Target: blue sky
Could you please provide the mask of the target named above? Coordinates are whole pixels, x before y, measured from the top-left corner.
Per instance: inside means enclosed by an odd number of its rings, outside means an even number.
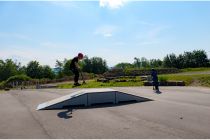
[[[37,60],[43,65],[49,65],[54,68],[56,59],[61,60],[65,58],[69,59],[75,56],[79,51],[90,57],[97,56],[107,60],[108,66],[113,66],[120,62],[133,62],[135,57],[157,58],[161,59],[169,53],[181,54],[185,51],[191,51],[195,49],[204,49],[210,58],[210,1],[202,2],[197,1],[189,2],[178,1],[174,2],[166,1],[158,2],[110,0],[102,0],[98,1],[65,1],[61,2],[51,1],[39,1],[32,2],[28,1],[16,2],[6,2],[0,1],[0,59],[11,58],[20,62],[24,65],[33,60]]]

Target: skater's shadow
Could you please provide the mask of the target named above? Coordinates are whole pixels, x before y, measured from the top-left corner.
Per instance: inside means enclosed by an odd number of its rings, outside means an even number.
[[[157,94],[161,94],[163,92],[159,91],[154,92]]]
[[[72,110],[73,109],[69,108],[65,111],[59,112],[57,115],[59,118],[68,119],[72,118],[72,114],[71,116],[72,112]]]

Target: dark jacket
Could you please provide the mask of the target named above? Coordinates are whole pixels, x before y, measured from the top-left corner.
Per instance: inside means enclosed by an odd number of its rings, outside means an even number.
[[[157,70],[156,72],[156,70],[152,70],[151,74],[153,82],[158,82]]]
[[[70,69],[73,70],[77,69],[75,63],[76,62],[77,64],[79,60],[78,57],[74,57],[71,62],[70,65]]]

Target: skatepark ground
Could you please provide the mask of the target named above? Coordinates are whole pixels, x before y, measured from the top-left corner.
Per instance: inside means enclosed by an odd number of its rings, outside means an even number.
[[[36,108],[39,104],[71,93],[81,89],[50,89],[28,90],[13,90],[6,92],[0,94],[0,138],[23,138],[35,138],[40,139],[57,138],[62,139],[66,138],[70,139],[77,138],[79,139],[92,138],[98,139],[102,138],[104,139],[108,138],[117,139],[123,138],[128,139],[134,138],[138,139],[147,138],[153,139],[160,138],[160,139],[187,138],[191,139],[210,138],[210,88],[196,87],[160,87],[162,94],[157,94],[153,92],[152,87],[115,87],[114,89],[142,97],[150,99],[150,101],[126,104],[101,106],[83,108],[51,110],[43,110],[37,111]]]

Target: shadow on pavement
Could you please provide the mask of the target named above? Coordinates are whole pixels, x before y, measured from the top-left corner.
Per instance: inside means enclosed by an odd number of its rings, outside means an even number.
[[[83,106],[85,105],[78,106],[66,106],[61,109],[55,109],[57,110],[68,109],[65,111],[59,112],[57,115],[59,118],[68,119],[72,118],[72,114],[73,110],[75,111],[79,109],[88,109],[101,108],[114,107],[127,105],[132,104],[141,103],[150,101],[154,101],[154,100],[142,97],[140,97],[141,99],[141,101],[129,101],[119,102],[118,104],[108,103],[110,102],[105,103],[93,104],[90,106]],[[51,110],[50,108],[49,110]]]
[[[68,119],[72,118],[71,113],[72,115],[72,110],[73,109],[69,108],[65,111],[59,112],[57,115],[59,118]]]

